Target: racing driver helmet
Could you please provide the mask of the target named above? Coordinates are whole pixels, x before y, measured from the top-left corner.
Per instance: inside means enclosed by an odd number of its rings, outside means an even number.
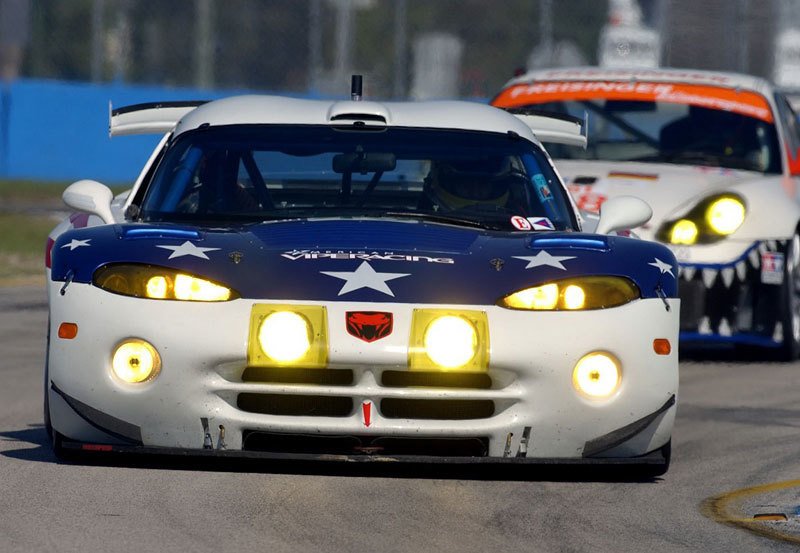
[[[510,193],[508,180],[503,178],[510,173],[510,161],[506,156],[473,160],[443,161],[434,162],[426,179],[428,191],[434,204],[452,210],[461,209],[479,204],[503,207],[508,203]]]

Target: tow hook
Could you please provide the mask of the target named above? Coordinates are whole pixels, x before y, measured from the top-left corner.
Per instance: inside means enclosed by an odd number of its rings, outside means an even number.
[[[204,436],[203,449],[213,449],[213,442],[209,427],[208,418],[204,417],[200,418],[204,432]]]

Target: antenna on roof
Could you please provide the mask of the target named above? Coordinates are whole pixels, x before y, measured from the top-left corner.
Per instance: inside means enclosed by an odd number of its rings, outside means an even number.
[[[361,101],[362,97],[363,89],[362,75],[353,74],[351,80],[351,101]]]

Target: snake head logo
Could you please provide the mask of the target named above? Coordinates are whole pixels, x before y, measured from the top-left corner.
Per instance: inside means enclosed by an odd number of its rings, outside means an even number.
[[[368,343],[373,342],[386,337],[392,332],[393,326],[393,318],[392,313],[386,312],[370,312],[346,312],[346,327],[349,334]]]

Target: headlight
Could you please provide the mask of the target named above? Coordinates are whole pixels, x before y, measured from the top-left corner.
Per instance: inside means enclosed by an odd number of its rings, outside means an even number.
[[[706,221],[711,229],[721,235],[729,235],[738,229],[744,221],[745,213],[745,208],[742,201],[734,197],[722,197],[712,202],[706,210]]]
[[[438,370],[483,371],[487,370],[489,359],[489,337],[486,313],[481,311],[438,309],[415,309],[412,316],[411,333],[409,349],[409,367],[413,370]]]
[[[681,219],[674,224],[670,233],[669,242],[673,244],[681,244],[690,245],[696,242],[698,234],[698,229],[695,223],[687,219]]]
[[[625,277],[599,276],[591,276],[563,280],[521,290],[504,297],[497,302],[499,306],[512,309],[531,310],[586,310],[608,308],[622,305],[641,297],[641,293],[635,283]]]
[[[155,348],[149,342],[139,339],[130,339],[122,342],[116,347],[112,355],[112,370],[115,376],[126,383],[142,383],[153,379],[159,374],[161,366],[160,356]]]
[[[326,366],[328,350],[327,333],[327,314],[324,306],[275,304],[254,304],[251,311],[248,350],[247,357],[248,367],[284,367],[291,366],[305,368],[322,368]]]
[[[611,354],[600,352],[596,352],[587,355],[580,359],[574,368],[572,378],[575,389],[582,394],[593,399],[600,399],[609,397],[617,390],[621,381],[621,374],[618,361]]]
[[[104,266],[97,270],[93,277],[93,284],[107,291],[123,295],[152,299],[214,302],[231,300],[239,297],[238,293],[224,286],[208,280],[167,268],[147,265],[129,264],[114,264]]]
[[[746,208],[743,198],[731,193],[709,197],[697,204],[692,210],[679,220],[668,221],[657,231],[656,236],[660,241],[669,243],[686,245],[711,243],[720,240],[736,231],[742,224],[746,216]]]

